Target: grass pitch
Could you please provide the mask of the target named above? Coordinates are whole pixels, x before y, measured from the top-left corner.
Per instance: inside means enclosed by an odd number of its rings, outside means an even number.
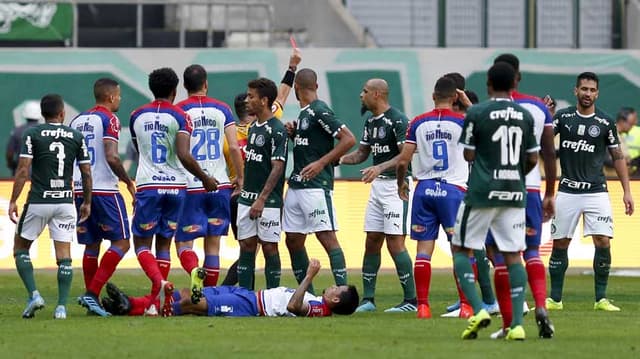
[[[556,328],[556,336],[549,340],[538,339],[533,315],[525,316],[526,342],[509,342],[490,340],[488,335],[500,327],[501,319],[495,316],[489,328],[481,331],[478,340],[462,341],[459,337],[466,324],[462,319],[439,318],[445,307],[457,298],[450,271],[435,272],[431,286],[431,304],[434,320],[417,320],[414,313],[392,314],[383,313],[384,309],[401,301],[401,290],[395,274],[387,272],[379,275],[376,301],[378,312],[326,318],[234,318],[178,317],[169,318],[125,317],[98,318],[86,315],[86,311],[75,303],[75,297],[83,291],[82,273],[76,270],[66,321],[53,321],[52,316],[57,296],[55,270],[38,270],[36,274],[37,286],[48,304],[30,320],[21,319],[21,313],[25,304],[25,291],[15,271],[0,271],[0,358],[152,358],[156,357],[203,358],[232,357],[293,358],[533,358],[640,358],[640,345],[637,338],[640,327],[640,279],[617,277],[610,278],[609,295],[623,311],[615,313],[595,312],[593,308],[593,280],[591,276],[569,274],[566,280],[563,311],[549,313]],[[125,270],[117,273],[112,280],[130,294],[141,295],[149,289],[149,281],[140,270]],[[188,277],[182,270],[174,270],[170,277],[178,287],[188,286]],[[333,278],[324,271],[314,284],[318,289],[329,285]],[[294,286],[294,279],[288,270],[284,270],[282,285]],[[359,272],[350,271],[350,281],[361,289]],[[262,276],[258,275],[256,286],[263,286]],[[530,296],[528,302],[533,306]]]

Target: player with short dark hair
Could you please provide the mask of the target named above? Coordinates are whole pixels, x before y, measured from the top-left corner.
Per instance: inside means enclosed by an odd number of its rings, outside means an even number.
[[[464,159],[473,163],[468,183],[468,189],[463,202],[458,210],[452,243],[454,266],[460,284],[475,313],[468,321],[469,325],[462,333],[462,339],[476,339],[478,330],[491,324],[490,315],[483,307],[475,287],[475,277],[468,259],[470,249],[484,248],[487,232],[491,229],[496,245],[504,257],[508,268],[513,314],[510,329],[505,338],[509,340],[525,340],[525,333],[522,324],[526,274],[520,258],[520,251],[525,250],[525,176],[536,166],[538,146],[534,134],[533,119],[526,109],[511,101],[510,93],[513,89],[516,73],[511,65],[500,62],[493,65],[487,72],[487,85],[491,100],[472,106],[466,116],[460,142],[464,148]]]
[[[405,114],[390,105],[388,100],[389,88],[385,80],[377,78],[367,80],[360,94],[363,112],[371,111],[365,118],[363,134],[358,149],[340,158],[340,164],[359,164],[368,159],[370,153],[372,153],[373,165],[362,170],[362,182],[372,184],[370,195],[364,216],[365,220],[364,228],[366,233],[365,250],[362,267],[364,293],[362,302],[356,311],[361,312],[376,310],[374,298],[377,277],[381,262],[381,248],[385,241],[390,254],[395,264],[397,273],[403,290],[403,302],[384,311],[386,312],[401,312],[416,311],[416,298],[411,259],[404,244],[407,230],[408,205],[397,196],[396,175],[394,169],[405,141],[408,120]],[[404,180],[410,180],[409,176]]]
[[[33,318],[35,311],[43,309],[45,302],[36,287],[29,250],[32,244],[47,226],[54,246],[58,271],[58,302],[54,312],[54,319],[66,319],[66,305],[73,275],[70,244],[73,239],[76,228],[76,220],[81,223],[88,219],[91,211],[92,182],[89,152],[82,134],[78,130],[62,125],[65,117],[64,102],[62,97],[56,94],[48,94],[41,99],[40,106],[45,123],[32,127],[24,132],[23,143],[8,210],[9,217],[17,226],[15,235],[13,252],[17,270],[28,293],[28,303],[22,314],[22,318]],[[73,204],[73,175],[74,161],[80,168],[84,201],[77,214]],[[27,200],[19,219],[17,201],[29,176],[31,167],[31,186]]]
[[[306,276],[296,289],[280,287],[256,291],[250,290],[243,287],[223,286],[217,287],[205,287],[203,291],[204,299],[194,304],[189,298],[191,291],[187,288],[173,293],[171,301],[161,302],[149,296],[141,297],[129,297],[114,285],[109,282],[107,289],[109,296],[102,299],[104,306],[116,315],[124,315],[135,316],[144,314],[144,309],[152,306],[163,305],[162,316],[185,315],[243,317],[265,316],[270,317],[291,317],[295,316],[316,317],[329,316],[333,314],[344,315],[351,315],[355,310],[359,301],[359,296],[356,288],[352,285],[332,286],[324,290],[322,296],[317,297],[308,292],[308,288],[320,269],[320,262],[316,259],[311,259]]]
[[[121,127],[119,119],[114,113],[119,110],[121,99],[121,90],[117,81],[109,78],[101,78],[95,81],[93,90],[95,99],[95,106],[77,116],[71,121],[69,126],[81,132],[84,136],[91,159],[91,169],[93,176],[92,214],[86,222],[77,225],[78,243],[85,245],[82,264],[86,293],[78,298],[79,303],[95,315],[108,316],[107,312],[101,307],[98,299],[102,288],[114,272],[118,264],[130,247],[129,239],[130,235],[129,222],[124,200],[119,191],[118,182],[123,181],[132,197],[135,198],[136,186],[123,168],[118,151],[118,143]],[[84,200],[82,183],[80,170],[74,170],[74,187],[76,208],[79,210]],[[111,245],[98,264],[100,248],[103,239],[111,241]]]
[[[192,64],[183,71],[184,85],[189,97],[175,105],[183,110],[191,117],[193,126],[190,143],[191,153],[202,169],[218,181],[217,191],[209,193],[205,190],[201,181],[191,175],[187,179],[187,189],[186,202],[190,204],[184,208],[179,220],[175,237],[176,249],[182,266],[191,277],[192,300],[198,301],[203,286],[216,286],[219,274],[219,257],[220,237],[227,234],[230,222],[230,200],[234,186],[243,186],[243,162],[237,140],[235,122],[230,107],[225,103],[207,96],[209,88],[206,71],[201,65]],[[224,144],[228,145],[231,161],[235,172],[240,174],[232,185],[227,173],[227,163],[223,151]],[[204,237],[204,268],[199,268],[199,259],[193,248],[194,239]]]
[[[155,97],[154,101],[138,108],[131,114],[130,125],[131,135],[139,155],[139,163],[136,176],[136,207],[132,221],[132,231],[137,258],[143,269],[152,282],[151,294],[155,296],[162,295],[174,286],[166,280],[170,269],[170,247],[185,200],[188,173],[198,178],[207,192],[217,189],[217,180],[207,175],[192,156],[190,150],[190,141],[192,130],[191,118],[181,109],[173,105],[177,90],[178,77],[170,67],[153,70],[149,76],[149,86]],[[156,242],[156,256],[152,255],[150,247],[155,235]]]
[[[553,247],[549,262],[549,272],[551,284],[550,295],[545,302],[549,310],[563,310],[562,297],[565,273],[569,265],[568,248],[581,215],[583,219],[583,231],[585,236],[591,236],[595,247],[593,263],[595,295],[594,310],[611,311],[620,311],[620,308],[612,304],[606,295],[611,261],[610,247],[613,236],[612,210],[607,188],[607,182],[602,169],[608,151],[623,189],[623,202],[626,215],[632,215],[634,211],[634,204],[630,188],[627,165],[619,144],[617,129],[612,118],[597,107],[595,103],[599,95],[599,78],[594,72],[583,72],[577,76],[576,85],[574,91],[577,101],[576,105],[555,112],[553,126],[555,134],[560,136],[559,154],[561,173],[556,201],[557,210],[551,226],[551,234],[553,241]]]

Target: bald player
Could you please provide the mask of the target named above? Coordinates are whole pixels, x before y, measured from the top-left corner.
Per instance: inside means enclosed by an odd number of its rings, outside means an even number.
[[[362,105],[361,113],[366,114],[363,133],[358,149],[340,158],[340,164],[352,165],[364,162],[372,153],[373,165],[362,170],[362,182],[371,184],[370,197],[366,208],[364,229],[366,233],[365,252],[362,265],[364,297],[356,312],[376,311],[374,298],[378,271],[381,264],[381,248],[386,239],[387,248],[394,261],[405,299],[399,304],[384,311],[387,312],[416,312],[416,296],[411,259],[405,246],[405,237],[407,233],[407,224],[408,204],[397,196],[398,188],[395,169],[398,158],[404,144],[408,120],[405,114],[390,105],[388,100],[389,90],[387,82],[382,79],[375,78],[366,81],[360,94]]]
[[[286,233],[286,242],[296,280],[300,283],[305,276],[309,261],[305,246],[306,234],[314,233],[328,254],[333,275],[337,285],[347,284],[347,275],[344,254],[336,237],[337,225],[333,198],[334,170],[333,166],[355,143],[355,138],[349,129],[336,116],[326,103],[318,99],[317,90],[317,74],[312,69],[302,69],[296,75],[294,83],[294,91],[301,108],[298,120],[286,126],[289,134],[293,141],[293,169],[288,182],[289,186],[284,203],[283,229]],[[308,291],[313,292],[311,285]],[[338,140],[336,145],[334,138]]]

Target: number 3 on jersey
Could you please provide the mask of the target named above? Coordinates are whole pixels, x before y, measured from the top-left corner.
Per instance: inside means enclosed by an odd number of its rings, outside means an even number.
[[[220,131],[216,128],[211,128],[207,129],[193,129],[192,136],[197,140],[192,149],[192,155],[197,161],[210,160],[215,160],[220,158]],[[203,147],[205,147],[204,153],[200,153]]]

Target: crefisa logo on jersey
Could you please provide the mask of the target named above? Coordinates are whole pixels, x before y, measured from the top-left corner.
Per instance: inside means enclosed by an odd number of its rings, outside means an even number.
[[[597,137],[600,135],[600,130],[598,126],[594,125],[591,125],[588,130],[588,134],[592,137],[596,138]]]

